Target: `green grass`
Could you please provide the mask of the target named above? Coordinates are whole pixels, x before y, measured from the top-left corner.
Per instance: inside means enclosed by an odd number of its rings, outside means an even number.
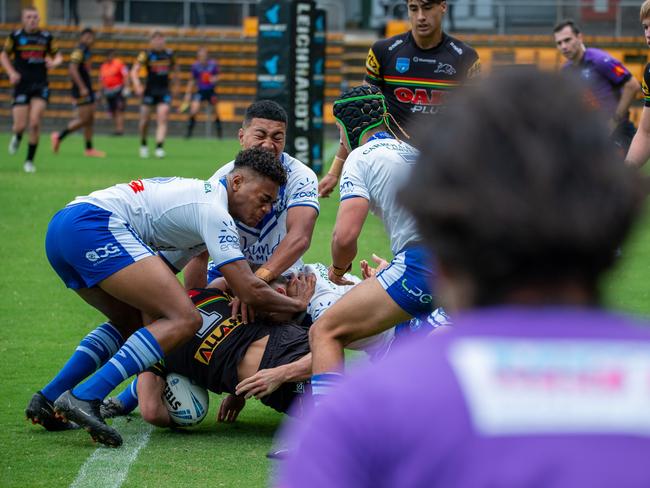
[[[32,394],[56,373],[84,335],[103,320],[100,314],[85,304],[61,282],[49,265],[44,252],[44,236],[50,217],[75,196],[131,179],[155,176],[181,176],[207,178],[222,164],[232,159],[240,147],[235,139],[222,141],[170,139],[166,145],[168,158],[143,160],[137,157],[138,143],[136,138],[96,137],[96,147],[108,151],[107,159],[90,159],[82,156],[83,143],[80,137],[72,136],[64,142],[59,155],[52,155],[47,139],[43,136],[36,158],[37,174],[23,174],[22,164],[26,149],[26,140],[16,156],[7,156],[8,134],[0,134],[0,264],[2,271],[0,286],[0,438],[0,487],[67,486],[74,480],[79,469],[96,447],[85,432],[49,433],[24,421],[24,409]],[[187,486],[208,480],[211,486],[240,487],[264,486],[270,467],[265,455],[282,416],[254,401],[250,401],[235,425],[217,425],[214,419],[220,399],[212,394],[210,415],[203,423],[185,434],[156,428],[147,447],[139,454],[123,487]],[[320,261],[329,264],[329,243],[337,206],[336,197],[324,200],[307,262]],[[359,258],[368,258],[373,251],[389,257],[389,246],[379,221],[370,217],[360,242]]]
[[[76,196],[134,178],[175,175],[206,178],[220,165],[232,159],[238,148],[237,140],[215,141],[170,139],[166,146],[168,157],[163,160],[137,158],[138,143],[134,137],[116,138],[96,137],[96,146],[109,152],[105,161],[81,157],[82,141],[78,136],[66,140],[59,155],[53,157],[44,137],[36,161],[38,172],[32,176],[22,173],[23,146],[18,156],[6,156],[7,134],[0,134],[0,264],[2,271],[0,286],[0,444],[0,487],[67,486],[74,480],[80,467],[96,448],[84,432],[50,433],[25,421],[23,411],[31,395],[55,374],[82,337],[103,318],[64,286],[47,263],[44,251],[44,235],[50,216]],[[209,417],[195,429],[182,433],[156,428],[149,443],[132,466],[124,487],[158,487],[199,485],[207,481],[210,486],[239,487],[264,486],[271,467],[264,456],[282,416],[254,401],[250,402],[235,425],[219,425],[213,420],[220,400],[213,394]],[[650,272],[650,235],[647,217],[624,248],[620,267],[607,280],[604,289],[607,302],[620,309],[646,314],[650,311],[650,302],[647,283]],[[322,208],[307,261],[329,262],[329,243],[337,205],[336,197],[322,200]],[[376,219],[370,218],[361,238],[359,258],[368,258],[373,250],[389,258],[389,247],[381,225]]]

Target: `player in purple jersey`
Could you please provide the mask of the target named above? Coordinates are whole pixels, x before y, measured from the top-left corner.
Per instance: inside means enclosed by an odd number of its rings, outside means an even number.
[[[642,88],[644,99],[644,106],[641,117],[638,130],[633,140],[626,157],[626,163],[632,166],[639,167],[645,164],[650,157],[650,63],[648,63],[644,69],[642,84]],[[642,5],[640,9],[640,18],[642,26],[644,30],[644,38],[648,46],[650,46],[650,1],[646,0]]]
[[[215,91],[219,73],[219,67],[216,61],[208,59],[208,49],[202,46],[197,50],[197,61],[192,65],[190,78],[188,80],[183,107],[189,106],[189,117],[186,137],[191,138],[196,121],[195,117],[199,111],[203,102],[206,102],[213,106],[214,114],[214,122],[218,138],[222,138],[222,127],[218,109],[218,99]]]
[[[293,449],[278,475],[280,487],[437,487],[538,486],[571,487],[650,486],[647,462],[650,455],[650,324],[599,309],[599,280],[614,261],[614,250],[623,241],[642,206],[642,184],[632,170],[619,163],[607,138],[606,122],[585,103],[582,87],[556,74],[516,70],[470,88],[454,101],[456,109],[425,129],[437,135],[435,142],[420,144],[422,157],[400,197],[415,217],[426,244],[439,261],[439,291],[456,310],[455,327],[405,346],[386,360],[354,374],[287,434]]]
[[[640,87],[639,83],[622,63],[604,51],[594,48],[586,48],[583,42],[583,36],[578,26],[571,20],[564,20],[554,27],[554,37],[557,48],[568,61],[561,69],[575,73],[584,80],[589,88],[589,101],[596,107],[604,111],[610,119],[611,138],[623,153],[627,151],[636,131],[633,124],[629,118],[629,109]]]

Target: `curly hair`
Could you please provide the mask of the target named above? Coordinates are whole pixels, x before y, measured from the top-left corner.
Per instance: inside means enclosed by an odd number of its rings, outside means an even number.
[[[240,151],[237,155],[234,162],[234,170],[243,168],[247,168],[255,172],[261,176],[269,179],[281,186],[285,185],[287,181],[287,173],[281,162],[273,152],[257,147],[254,147]]]
[[[598,278],[614,262],[616,250],[628,233],[639,212],[644,192],[640,175],[624,165],[610,140],[604,119],[587,104],[585,88],[562,75],[520,69],[498,74],[458,93],[449,110],[426,126],[419,139],[421,154],[408,183],[401,191],[399,198],[415,217],[423,238],[447,270],[469,278],[474,286],[472,301],[475,305],[499,303],[512,291],[523,286],[552,286],[568,281],[581,284],[594,300],[598,300]]]
[[[334,102],[333,113],[336,120],[343,126],[350,148],[354,149],[360,145],[363,136],[370,130],[384,124],[388,126],[386,105],[384,96],[376,86],[370,85],[359,85],[345,92]]]

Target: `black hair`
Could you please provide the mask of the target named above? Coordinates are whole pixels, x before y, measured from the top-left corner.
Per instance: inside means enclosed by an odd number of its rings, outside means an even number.
[[[350,148],[354,149],[361,145],[361,140],[368,131],[379,127],[383,124],[388,127],[388,114],[384,97],[379,88],[373,85],[359,85],[341,94],[334,102],[333,111],[334,118],[343,126]]]
[[[94,36],[95,34],[94,30],[92,28],[89,27],[83,28],[80,33],[80,37],[81,37],[86,34],[90,34]]]
[[[525,286],[551,287],[570,282],[580,284],[595,302],[598,298],[598,280],[603,272],[612,265],[615,254],[639,213],[643,195],[641,176],[623,164],[612,143],[604,119],[587,102],[585,88],[566,76],[521,68],[498,73],[476,85],[466,87],[451,99],[446,111],[429,124],[416,142],[422,152],[407,184],[398,196],[415,217],[424,240],[451,275],[468,277],[475,290],[470,301],[476,306],[504,301],[510,292]]]
[[[570,27],[572,31],[575,35],[581,34],[581,30],[577,24],[571,19],[566,19],[556,24],[553,30],[553,33],[556,33],[562,30],[567,27]]]
[[[240,151],[237,155],[234,162],[234,170],[243,168],[247,168],[257,173],[261,176],[271,180],[280,186],[285,185],[287,181],[287,176],[286,171],[280,161],[273,152],[257,147],[253,147]]]
[[[253,118],[258,118],[281,122],[286,125],[288,121],[288,117],[284,108],[276,102],[271,100],[262,99],[254,102],[246,108],[243,125],[246,126],[251,122]]]
[[[419,0],[420,2],[426,6],[430,4],[441,4],[442,2],[446,2],[446,0]],[[405,3],[408,4],[409,0],[405,0]]]

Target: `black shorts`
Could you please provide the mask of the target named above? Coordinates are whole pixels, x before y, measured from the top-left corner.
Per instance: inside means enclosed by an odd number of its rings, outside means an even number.
[[[121,112],[125,110],[125,99],[121,91],[118,91],[109,95],[105,95],[109,113],[113,114],[117,112]]]
[[[49,99],[49,90],[47,82],[24,82],[21,80],[14,88],[12,105],[25,105],[29,104],[32,98],[41,98],[47,102]]]
[[[95,103],[95,96],[94,92],[92,88],[88,88],[88,95],[84,97],[81,96],[79,89],[76,84],[73,83],[71,91],[71,94],[74,100],[74,106],[81,106]]]
[[[217,102],[217,97],[214,89],[207,89],[205,90],[200,90],[194,93],[192,97],[192,101],[196,101],[201,102],[206,101],[212,105],[215,105]]]
[[[159,104],[171,104],[171,93],[167,90],[162,91],[158,91],[150,90],[146,89],[142,98],[142,104],[149,106],[156,106]]]

